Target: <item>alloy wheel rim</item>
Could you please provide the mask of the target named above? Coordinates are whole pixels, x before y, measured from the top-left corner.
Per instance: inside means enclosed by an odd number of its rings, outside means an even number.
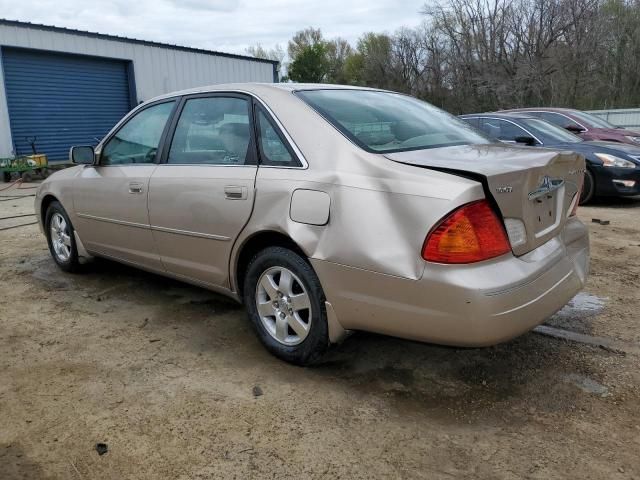
[[[51,241],[55,256],[59,261],[64,262],[68,261],[71,256],[71,240],[68,223],[60,213],[54,213],[50,222],[50,231]]]
[[[258,314],[265,330],[279,343],[289,346],[297,345],[303,342],[310,332],[312,313],[309,295],[304,285],[296,275],[285,267],[271,267],[262,274],[257,283],[255,301]]]

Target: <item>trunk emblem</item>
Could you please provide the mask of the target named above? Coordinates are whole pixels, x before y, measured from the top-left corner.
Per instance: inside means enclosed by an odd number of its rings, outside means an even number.
[[[528,194],[529,200],[534,200],[541,197],[546,195],[558,189],[564,185],[564,179],[554,179],[550,177],[545,175],[542,180],[539,186],[533,191]]]
[[[511,186],[500,186],[496,188],[496,193],[512,193],[513,189],[513,187]]]

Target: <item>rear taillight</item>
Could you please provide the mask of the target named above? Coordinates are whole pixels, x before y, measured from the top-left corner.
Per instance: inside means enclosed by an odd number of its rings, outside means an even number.
[[[500,256],[510,251],[510,245],[503,225],[499,218],[486,200],[480,200],[462,206],[445,217],[428,235],[423,246],[422,255],[426,261],[451,264],[472,263]]]

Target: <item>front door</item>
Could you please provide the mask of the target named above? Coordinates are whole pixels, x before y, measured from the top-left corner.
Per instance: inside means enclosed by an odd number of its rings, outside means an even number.
[[[153,172],[149,187],[149,213],[151,229],[163,264],[167,270],[175,275],[208,284],[228,288],[229,257],[235,240],[250,217],[253,207],[257,165],[251,115],[251,103],[247,96],[230,94],[212,94],[204,96],[192,96],[185,99],[163,162]]]
[[[107,140],[98,156],[99,160],[97,165],[85,167],[74,181],[74,208],[77,215],[76,228],[86,248],[92,252],[112,257],[141,266],[156,269],[162,268],[150,228],[147,203],[149,183],[152,174],[157,167],[156,158],[163,134],[176,101],[171,101],[152,105],[136,113],[111,137]]]

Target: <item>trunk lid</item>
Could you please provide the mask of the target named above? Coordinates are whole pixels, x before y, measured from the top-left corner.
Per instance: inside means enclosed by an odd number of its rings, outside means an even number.
[[[517,147],[495,144],[484,144],[409,151],[385,154],[386,158],[397,162],[474,178],[483,182],[487,197],[495,202],[505,222],[514,254],[522,255],[538,247],[558,234],[565,224],[570,213],[572,202],[582,184],[585,165],[584,156],[573,152],[554,150],[543,148]]]

